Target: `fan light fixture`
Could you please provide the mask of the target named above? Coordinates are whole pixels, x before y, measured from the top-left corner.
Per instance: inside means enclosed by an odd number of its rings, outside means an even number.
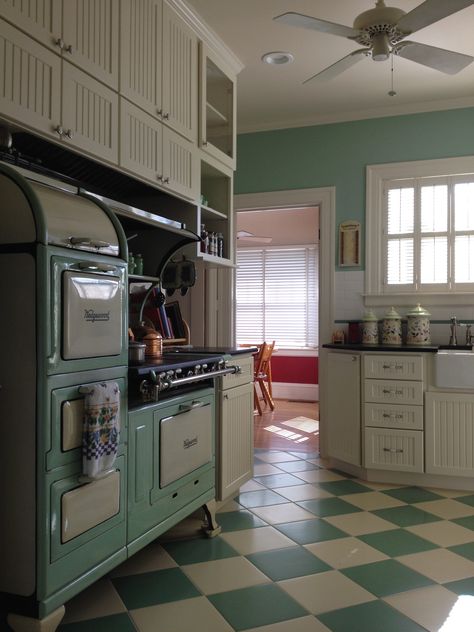
[[[291,53],[278,51],[270,52],[264,54],[261,59],[265,63],[272,65],[281,65],[290,63],[294,60],[294,56]]]

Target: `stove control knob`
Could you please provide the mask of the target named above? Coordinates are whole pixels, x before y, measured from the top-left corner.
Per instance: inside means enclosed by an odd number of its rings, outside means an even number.
[[[225,360],[222,359],[218,361],[218,368],[219,370],[225,368],[226,364]]]
[[[194,374],[194,373],[193,369],[190,369],[188,370],[186,375],[189,377],[193,376]]]
[[[201,365],[197,364],[194,368],[194,375],[198,375],[201,374],[202,370],[201,369]]]
[[[209,369],[208,370],[208,366],[207,364],[203,364],[202,367],[202,373],[207,373]]]
[[[183,369],[179,368],[175,370],[175,377],[177,378],[182,377],[182,370]]]

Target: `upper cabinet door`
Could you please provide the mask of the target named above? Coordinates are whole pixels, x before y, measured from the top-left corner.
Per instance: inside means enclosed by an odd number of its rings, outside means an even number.
[[[6,22],[0,19],[0,65],[2,77],[0,81],[0,111],[4,117],[45,134],[55,136],[54,129],[60,126],[60,105],[61,61],[60,57],[51,52]]]
[[[198,72],[197,57],[198,42],[197,37],[178,15],[164,1],[163,6],[163,83],[162,114],[163,122],[194,142],[197,142],[197,111],[198,107],[197,86],[197,76]]]
[[[161,87],[162,79],[161,72],[162,8],[162,0],[122,0],[121,5],[120,69],[120,93],[155,117],[159,117],[162,111],[161,98]]]
[[[118,95],[108,88],[85,73],[63,60],[62,113],[63,134],[62,138],[73,146],[83,150],[94,156],[104,159],[114,164],[118,164]]]
[[[64,0],[63,7],[63,54],[67,55],[67,59],[97,79],[118,90],[118,65],[119,9],[117,0]]]
[[[195,145],[172,130],[163,126],[163,186],[177,193],[192,199],[197,199],[199,183],[198,178],[199,174],[198,167],[197,151]]]
[[[61,30],[62,0],[30,0],[26,2],[23,0],[0,0],[0,15],[28,34],[42,43],[60,52]]]

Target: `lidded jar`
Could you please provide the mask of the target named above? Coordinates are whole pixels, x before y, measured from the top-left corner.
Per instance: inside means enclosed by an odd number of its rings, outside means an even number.
[[[429,319],[430,313],[419,304],[407,313],[407,345],[427,345],[431,344],[430,329],[430,321]]]
[[[401,316],[392,306],[389,311],[385,314],[382,327],[382,343],[389,345],[401,345],[402,341],[402,335]]]
[[[362,323],[362,344],[378,344],[379,340],[378,323],[377,318],[372,310],[368,310],[364,316]]]

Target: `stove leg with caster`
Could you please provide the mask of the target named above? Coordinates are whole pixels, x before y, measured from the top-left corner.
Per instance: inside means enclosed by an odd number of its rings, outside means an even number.
[[[211,501],[210,503],[207,503],[202,506],[205,515],[206,521],[203,525],[203,530],[207,536],[211,538],[219,535],[221,531],[221,527],[217,524],[215,515],[216,505],[215,501]]]
[[[61,606],[43,619],[36,619],[15,614],[12,613],[8,614],[7,621],[14,632],[55,632],[64,616],[65,612],[65,607]]]

